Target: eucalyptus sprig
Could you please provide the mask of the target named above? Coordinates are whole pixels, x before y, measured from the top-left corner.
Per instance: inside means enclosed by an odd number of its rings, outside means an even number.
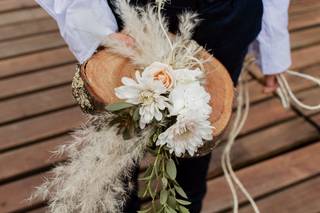
[[[161,147],[157,147],[155,159],[152,165],[149,166],[145,173],[143,178],[139,179],[146,182],[146,186],[144,191],[142,197],[148,196],[152,198],[151,204],[146,208],[138,212],[141,213],[153,212],[160,213],[175,213],[179,212],[184,213],[188,213],[189,211],[185,206],[189,205],[190,203],[186,194],[179,184],[176,180],[177,172],[176,164],[168,150],[166,150],[164,146],[159,146]]]

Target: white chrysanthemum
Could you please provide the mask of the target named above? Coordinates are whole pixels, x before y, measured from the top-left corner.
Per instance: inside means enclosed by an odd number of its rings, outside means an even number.
[[[160,134],[156,143],[158,145],[166,145],[169,149],[170,153],[174,153],[178,157],[182,156],[184,153],[188,152],[192,157],[198,148],[202,146],[205,140],[212,140],[212,127],[210,123],[207,118],[208,117],[203,116],[199,116],[196,111],[190,111],[186,113],[177,117],[177,122],[166,130],[166,131]]]
[[[170,113],[170,115],[175,115],[182,114],[186,112],[191,110],[196,111],[199,116],[201,115],[208,116],[211,112],[211,108],[209,104],[210,98],[210,96],[206,91],[203,86],[201,86],[199,82],[196,81],[188,84],[178,84],[171,92],[169,96],[169,98],[171,105],[169,109]]]
[[[146,124],[150,123],[154,118],[159,121],[161,120],[163,116],[160,110],[164,110],[168,105],[168,98],[162,95],[166,93],[167,89],[162,82],[153,79],[146,76],[143,78],[137,70],[136,75],[136,81],[130,78],[124,77],[122,78],[122,82],[124,85],[119,87],[115,89],[115,93],[118,98],[126,100],[126,102],[134,104],[140,104],[139,112],[140,116],[140,128],[144,128]]]
[[[203,79],[203,72],[199,69],[198,68],[193,70],[189,69],[180,69],[174,70],[171,72],[175,80],[177,85],[182,84],[187,84],[192,83],[196,81],[199,81],[202,77]]]

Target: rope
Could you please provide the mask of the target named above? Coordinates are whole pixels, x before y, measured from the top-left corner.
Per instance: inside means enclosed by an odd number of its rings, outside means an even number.
[[[232,167],[230,155],[232,147],[234,143],[237,136],[238,136],[246,121],[248,116],[250,105],[250,101],[248,85],[242,80],[242,77],[240,77],[239,86],[239,94],[237,98],[237,104],[238,104],[234,123],[233,124],[224,150],[222,154],[221,164],[223,172],[229,186],[230,190],[232,194],[233,202],[233,212],[238,213],[239,207],[239,201],[238,196],[235,185],[236,185],[245,196],[250,203],[255,213],[260,213],[260,212],[254,200],[241,182],[236,175]],[[246,74],[247,68],[254,60],[253,59],[249,59],[244,66],[243,70],[242,75]]]
[[[226,179],[232,194],[233,202],[233,212],[238,213],[239,207],[239,200],[236,188],[236,185],[245,196],[250,203],[255,213],[259,213],[260,212],[254,200],[241,182],[236,175],[232,167],[230,155],[232,146],[233,146],[236,138],[239,134],[248,116],[250,106],[250,102],[248,86],[242,79],[240,76],[239,87],[239,94],[237,98],[237,105],[238,103],[235,119],[228,138],[227,143],[224,150],[222,154],[221,165]],[[320,104],[313,106],[307,105],[298,100],[298,99],[294,94],[284,74],[280,74],[277,78],[279,85],[277,92],[284,108],[289,108],[290,104],[294,104],[304,109],[309,110],[320,110]],[[309,75],[288,70],[287,74],[298,77],[300,77],[313,82],[320,86],[320,79],[313,77]],[[244,66],[243,70],[242,75],[246,74],[247,68],[253,61],[248,60]]]
[[[291,103],[292,104],[296,105],[299,107],[308,110],[319,110],[320,108],[320,104],[312,106],[310,105],[305,104],[299,100],[298,99],[293,92],[287,80],[284,75],[285,74],[281,74],[277,76],[277,79],[279,86],[278,90],[277,88],[277,93],[280,98],[281,101],[284,108],[289,108]],[[296,72],[289,70],[286,73],[293,76],[300,77],[313,82],[320,86],[320,79],[303,73]]]

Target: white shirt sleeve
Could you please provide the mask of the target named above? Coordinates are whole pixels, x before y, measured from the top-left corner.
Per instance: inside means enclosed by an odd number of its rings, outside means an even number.
[[[277,74],[285,71],[291,66],[291,62],[290,41],[288,27],[288,9],[290,0],[263,0],[264,7],[264,11],[262,23],[262,29],[253,48],[257,54],[258,64],[260,65],[262,72],[266,75]]]
[[[81,64],[90,57],[101,43],[104,37],[118,30],[117,22],[106,0],[36,0],[38,4],[42,6],[56,21],[59,27],[62,36],[68,45],[70,49]]]

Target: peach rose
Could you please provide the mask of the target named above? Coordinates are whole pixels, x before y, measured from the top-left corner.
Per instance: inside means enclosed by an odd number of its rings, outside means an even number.
[[[168,89],[172,88],[174,82],[172,74],[172,69],[169,65],[158,62],[155,62],[146,68],[142,74],[142,75],[146,77],[150,77],[154,79],[154,80],[158,80],[162,82],[164,86]]]

